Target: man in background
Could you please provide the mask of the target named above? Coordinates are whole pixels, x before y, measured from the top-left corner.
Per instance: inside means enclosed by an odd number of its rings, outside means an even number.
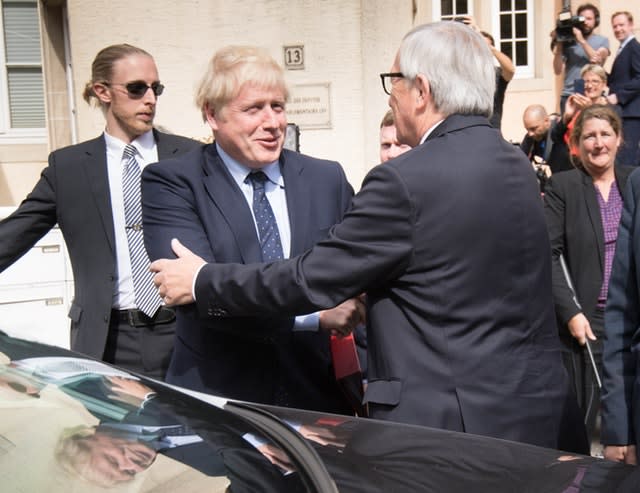
[[[520,147],[530,161],[536,165],[547,165],[552,173],[573,169],[569,156],[568,148],[561,135],[555,136],[554,131],[560,120],[555,116],[550,116],[541,104],[534,104],[527,107],[523,114],[523,124],[527,132],[521,142]]]
[[[140,167],[181,153],[198,145],[195,141],[157,131],[153,127],[157,101],[163,90],[153,56],[140,48],[126,44],[107,46],[98,53],[92,64],[92,73],[83,95],[88,104],[95,101],[103,111],[106,121],[105,132],[95,139],[54,151],[36,186],[14,213],[0,222],[0,271],[4,270],[24,254],[57,223],[65,239],[73,270],[75,288],[74,297],[69,313],[71,349],[155,378],[163,378],[169,363],[175,327],[174,310],[163,306],[146,271],[148,261],[142,240],[139,188]]]
[[[383,163],[398,156],[411,149],[408,145],[402,144],[397,140],[396,129],[392,111],[388,110],[385,114],[380,125],[380,162]]]
[[[614,34],[620,45],[613,63],[608,80],[609,90],[608,98],[609,103],[618,105],[621,111],[623,123],[623,144],[618,153],[617,159],[619,164],[635,166],[640,165],[640,154],[639,150],[640,140],[640,44],[636,39],[633,32],[634,28],[633,17],[631,13],[625,11],[613,13],[612,18],[612,27]]]

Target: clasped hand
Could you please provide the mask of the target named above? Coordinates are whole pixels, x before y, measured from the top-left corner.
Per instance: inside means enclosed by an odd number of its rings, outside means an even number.
[[[195,277],[197,273],[206,262],[183,245],[175,237],[171,242],[172,251],[177,255],[177,259],[160,259],[155,261],[150,264],[149,269],[154,274],[153,281],[159,293],[165,304],[171,306],[188,304],[194,302],[192,291]]]

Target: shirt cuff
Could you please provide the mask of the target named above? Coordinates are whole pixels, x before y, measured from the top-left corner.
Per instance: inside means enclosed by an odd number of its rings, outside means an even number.
[[[317,332],[319,329],[319,312],[308,314],[295,317],[293,331],[297,332],[300,331]]]
[[[192,293],[191,293],[194,300],[195,301],[196,301],[196,297],[195,290],[197,278],[199,274],[202,269],[206,264],[207,263],[203,263],[198,269],[195,274],[192,283]]]

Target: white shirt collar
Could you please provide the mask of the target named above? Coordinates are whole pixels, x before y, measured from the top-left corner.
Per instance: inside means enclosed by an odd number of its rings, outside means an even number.
[[[215,144],[219,155],[232,176],[240,188],[247,177],[248,174],[255,170],[244,165],[235,160],[218,145],[216,142]],[[280,188],[284,188],[284,183],[278,160],[265,166],[261,169],[272,183],[277,184]]]
[[[137,150],[143,163],[149,163],[157,161],[155,148],[156,144],[152,129],[132,141],[131,143]],[[104,134],[107,150],[107,152],[113,155],[122,157],[124,149],[127,144],[123,141],[116,137],[112,136],[105,130]]]
[[[629,36],[624,40],[621,43],[618,51],[622,51],[622,50],[631,40],[635,36],[632,34]]]
[[[431,126],[423,136],[420,142],[420,144],[423,144],[431,133],[435,130],[435,128],[441,124],[444,120],[445,119],[443,119],[438,121],[432,126]]]

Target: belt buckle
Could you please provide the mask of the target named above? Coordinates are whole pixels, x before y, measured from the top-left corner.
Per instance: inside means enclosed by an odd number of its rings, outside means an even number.
[[[136,310],[132,309],[128,309],[130,310],[127,310],[127,316],[129,325],[133,327],[137,327],[138,325],[138,319],[137,315]]]

